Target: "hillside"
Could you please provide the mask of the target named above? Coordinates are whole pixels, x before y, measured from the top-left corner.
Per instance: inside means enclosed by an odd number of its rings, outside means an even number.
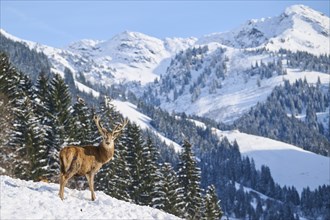
[[[259,136],[246,134],[237,130],[227,131],[223,131],[213,128],[211,131],[221,139],[227,137],[230,142],[237,141],[242,156],[246,156],[254,160],[257,169],[260,170],[261,166],[265,165],[269,167],[275,182],[282,186],[294,186],[300,194],[303,189],[309,187],[312,191],[321,185],[327,185],[330,181],[330,161],[327,157],[315,154],[292,145],[279,141],[277,141]],[[166,138],[162,135],[150,125],[150,118],[139,111],[136,106],[128,102],[113,100],[112,102],[118,111],[135,123],[139,125],[143,129],[149,129],[155,133],[164,141],[169,145],[173,145],[178,153],[181,148],[178,144]],[[206,127],[205,123],[194,120],[190,120],[198,127],[205,129]]]
[[[236,140],[239,146],[242,156],[247,156],[254,159],[257,168],[259,169],[263,165],[267,165],[270,169],[275,182],[283,186],[293,186],[301,193],[304,188],[308,187],[312,190],[323,184],[327,185],[330,181],[330,161],[328,157],[318,155],[294,146],[285,143],[262,137],[243,133],[236,131],[226,131],[214,130],[219,137],[227,137],[232,142]]]
[[[157,219],[172,220],[180,218],[150,207],[141,206],[118,200],[109,196],[102,192],[96,191],[97,201],[90,201],[90,190],[79,191],[66,188],[64,202],[58,196],[59,184],[39,182],[25,181],[18,179],[14,179],[7,176],[0,176],[1,195],[0,218],[3,219]]]

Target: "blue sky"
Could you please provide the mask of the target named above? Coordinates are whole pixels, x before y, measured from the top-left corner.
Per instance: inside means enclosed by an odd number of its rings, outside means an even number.
[[[295,4],[304,4],[329,16],[329,0],[317,1],[286,1],[282,0],[272,1],[261,0],[253,1],[187,1],[150,1],[90,1],[86,0],[82,1],[57,1],[1,0],[1,28],[11,34],[23,39],[29,40],[56,47],[62,47],[74,41],[82,39],[107,40],[111,38],[115,35],[126,30],[141,32],[162,39],[166,37],[199,37],[210,33],[227,31],[237,27],[249,19],[275,16],[280,14],[289,6]]]

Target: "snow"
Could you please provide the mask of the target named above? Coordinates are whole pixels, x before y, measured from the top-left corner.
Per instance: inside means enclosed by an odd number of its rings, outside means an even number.
[[[141,129],[145,130],[147,129],[151,131],[155,134],[163,141],[169,146],[173,146],[173,147],[176,152],[180,152],[182,148],[180,145],[159,133],[159,132],[150,125],[151,119],[151,118],[143,114],[137,110],[137,106],[129,102],[125,102],[117,100],[112,100],[111,102],[116,108],[123,116],[128,118],[131,121],[138,125]]]
[[[282,48],[293,51],[307,51],[316,55],[325,54],[329,54],[329,48],[330,44],[329,39],[329,17],[326,16],[306,6],[300,5],[294,5],[287,8],[281,15],[269,18],[251,19],[239,27],[227,32],[219,33],[214,33],[206,35],[198,40],[196,44],[207,44],[211,42],[218,42],[222,44],[236,48],[250,48],[265,47],[272,51],[277,51]]]
[[[301,193],[304,187],[305,189],[308,185],[312,191],[322,184],[329,185],[330,183],[330,158],[310,152],[289,144],[258,136],[242,133],[236,130],[234,131],[222,131],[214,129],[215,133],[221,138],[225,136],[232,142],[236,140],[239,146],[242,156],[247,156],[254,159],[256,166],[259,170],[262,165],[267,165],[270,169],[275,182],[281,185],[294,186]]]
[[[100,96],[100,93],[89,87],[88,87],[85,85],[79,82],[75,81],[75,84],[78,89],[79,90],[88,94],[92,94],[95,98],[96,96],[96,98]]]
[[[50,183],[26,181],[11,178],[7,176],[0,176],[1,194],[0,218],[3,219],[151,219],[157,219],[170,220],[179,219],[178,217],[150,207],[141,206],[118,200],[109,196],[102,192],[96,190],[96,201],[90,201],[90,190],[85,190],[81,191],[65,188],[65,197],[63,201],[58,196],[59,184]]]
[[[275,87],[284,84],[284,80],[288,80],[292,83],[299,79],[306,79],[309,84],[316,84],[319,77],[323,86],[328,86],[330,80],[330,76],[329,74],[312,71],[299,71],[295,69],[287,69],[287,75],[275,76],[269,79],[264,79],[260,81],[260,88],[257,84],[258,77],[255,76],[250,78],[245,79],[243,76],[236,72],[236,70],[241,68],[241,66],[249,66],[257,60],[257,57],[253,58],[250,57],[245,59],[241,58],[242,62],[233,62],[231,68],[230,72],[222,83],[222,88],[217,90],[216,94],[208,94],[208,87],[203,88],[201,94],[195,102],[191,102],[191,94],[187,91],[175,101],[166,102],[164,99],[161,103],[161,107],[169,112],[185,112],[186,114],[197,115],[211,118],[217,121],[230,124],[248,111],[259,102],[264,102],[271,93]],[[238,58],[234,58],[235,61]]]
[[[265,165],[269,167],[274,181],[282,186],[294,186],[300,194],[304,188],[308,187],[313,190],[322,185],[330,185],[330,158],[307,151],[293,145],[263,137],[239,132],[238,130],[226,131],[222,131],[212,127],[213,132],[222,140],[225,136],[231,142],[237,141],[242,156],[247,156],[255,161],[256,168],[260,170],[261,166]],[[196,120],[190,120],[203,129],[207,128],[205,124]]]

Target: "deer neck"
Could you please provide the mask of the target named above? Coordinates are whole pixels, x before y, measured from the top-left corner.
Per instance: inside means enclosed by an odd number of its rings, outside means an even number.
[[[103,142],[101,142],[100,147],[100,151],[101,161],[102,163],[106,163],[112,159],[114,155],[114,149],[115,151],[114,142],[112,139],[111,142],[108,144],[107,144]]]

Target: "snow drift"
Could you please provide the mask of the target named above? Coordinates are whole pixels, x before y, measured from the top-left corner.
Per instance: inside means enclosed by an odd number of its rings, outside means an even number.
[[[141,206],[118,200],[109,196],[102,192],[98,191],[96,193],[97,198],[94,202],[90,200],[90,192],[87,190],[81,191],[65,188],[65,198],[63,202],[58,196],[59,184],[39,182],[25,181],[18,179],[14,179],[7,176],[0,176],[1,194],[0,219],[162,219],[166,220],[179,219],[178,217],[150,207]]]

